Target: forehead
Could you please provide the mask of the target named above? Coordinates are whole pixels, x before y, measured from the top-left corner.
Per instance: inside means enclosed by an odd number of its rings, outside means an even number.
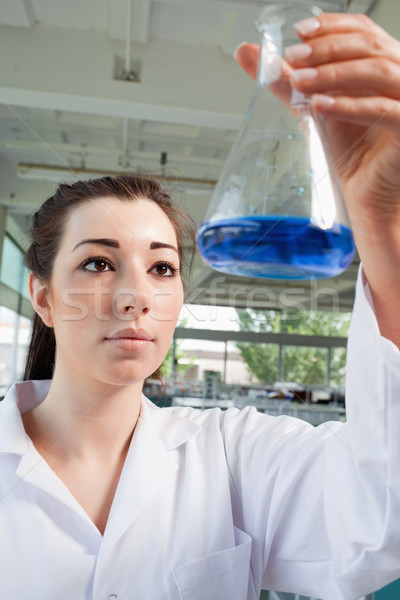
[[[90,237],[99,238],[114,238],[123,243],[160,241],[166,243],[176,245],[177,241],[175,231],[171,222],[165,213],[154,201],[144,198],[129,200],[121,200],[114,198],[105,197],[91,200],[73,210],[69,216],[65,228],[62,245],[78,243],[81,239]]]

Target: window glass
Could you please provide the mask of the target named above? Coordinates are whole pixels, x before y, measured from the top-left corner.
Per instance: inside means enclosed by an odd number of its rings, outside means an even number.
[[[4,239],[2,254],[0,274],[0,280],[6,285],[18,293],[22,285],[21,294],[29,299],[29,290],[28,285],[29,273],[24,264],[24,254],[16,244],[6,235]]]
[[[207,305],[185,304],[182,309],[177,325],[179,327],[183,327],[197,329],[207,329],[229,331],[238,331],[239,327],[237,321],[236,312],[235,308],[223,306]]]
[[[244,331],[262,333],[279,333],[280,331],[281,312],[273,310],[263,310],[248,308],[244,309],[236,309],[237,317],[237,321],[240,331]]]
[[[176,355],[177,363],[176,367],[178,380],[193,381],[203,381],[205,371],[213,371],[219,373],[219,381],[222,382],[224,377],[224,367],[225,343],[218,341],[190,339],[176,339]]]
[[[278,364],[279,346],[276,344],[260,343],[237,342],[236,346],[240,353],[240,356],[247,366],[250,376],[248,381],[238,383],[259,383],[272,385],[278,378]]]
[[[281,320],[281,331],[284,333],[309,335],[313,335],[347,337],[350,323],[351,313],[346,313],[323,311],[297,311],[283,310]]]
[[[345,386],[345,380],[346,353],[346,348],[332,348],[331,353],[330,376],[330,382],[332,386],[339,388],[343,390]]]
[[[285,345],[282,349],[282,379],[286,382],[294,382],[297,384],[327,384],[327,362],[328,352],[327,348],[323,348],[303,346],[295,346]]]
[[[31,322],[30,320],[3,306],[0,306],[0,396],[4,395],[5,391],[14,382],[22,377],[25,364],[26,353],[30,338],[31,328]]]

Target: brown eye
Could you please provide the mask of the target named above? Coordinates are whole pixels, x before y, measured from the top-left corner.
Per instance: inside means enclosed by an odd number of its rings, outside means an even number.
[[[86,261],[82,266],[83,270],[94,272],[103,272],[113,270],[107,260],[100,258],[91,258]]]
[[[168,273],[168,267],[165,265],[158,265],[156,268],[158,274],[160,275],[164,275]]]
[[[106,270],[107,266],[106,262],[105,261],[97,260],[98,261],[94,261],[93,264],[95,268],[95,270],[99,271],[103,271]]]
[[[178,273],[178,269],[174,267],[174,266],[167,262],[162,262],[164,263],[159,263],[155,265],[152,269],[155,274],[160,277],[165,278],[173,277]]]

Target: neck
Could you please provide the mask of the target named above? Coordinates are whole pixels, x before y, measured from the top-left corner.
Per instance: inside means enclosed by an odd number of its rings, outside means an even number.
[[[139,416],[143,381],[125,385],[115,385],[71,376],[56,368],[48,395],[41,404],[23,416],[25,428],[33,443],[44,452],[48,452],[55,456],[71,459],[105,459],[125,453]]]

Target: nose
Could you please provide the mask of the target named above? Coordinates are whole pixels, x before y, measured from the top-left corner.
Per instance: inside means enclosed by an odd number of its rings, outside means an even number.
[[[117,289],[114,298],[113,306],[114,312],[119,318],[127,320],[134,320],[149,313],[151,308],[151,299],[150,286],[145,282],[145,277],[131,274],[128,281],[125,281],[125,284]],[[130,282],[131,285],[125,285]]]

